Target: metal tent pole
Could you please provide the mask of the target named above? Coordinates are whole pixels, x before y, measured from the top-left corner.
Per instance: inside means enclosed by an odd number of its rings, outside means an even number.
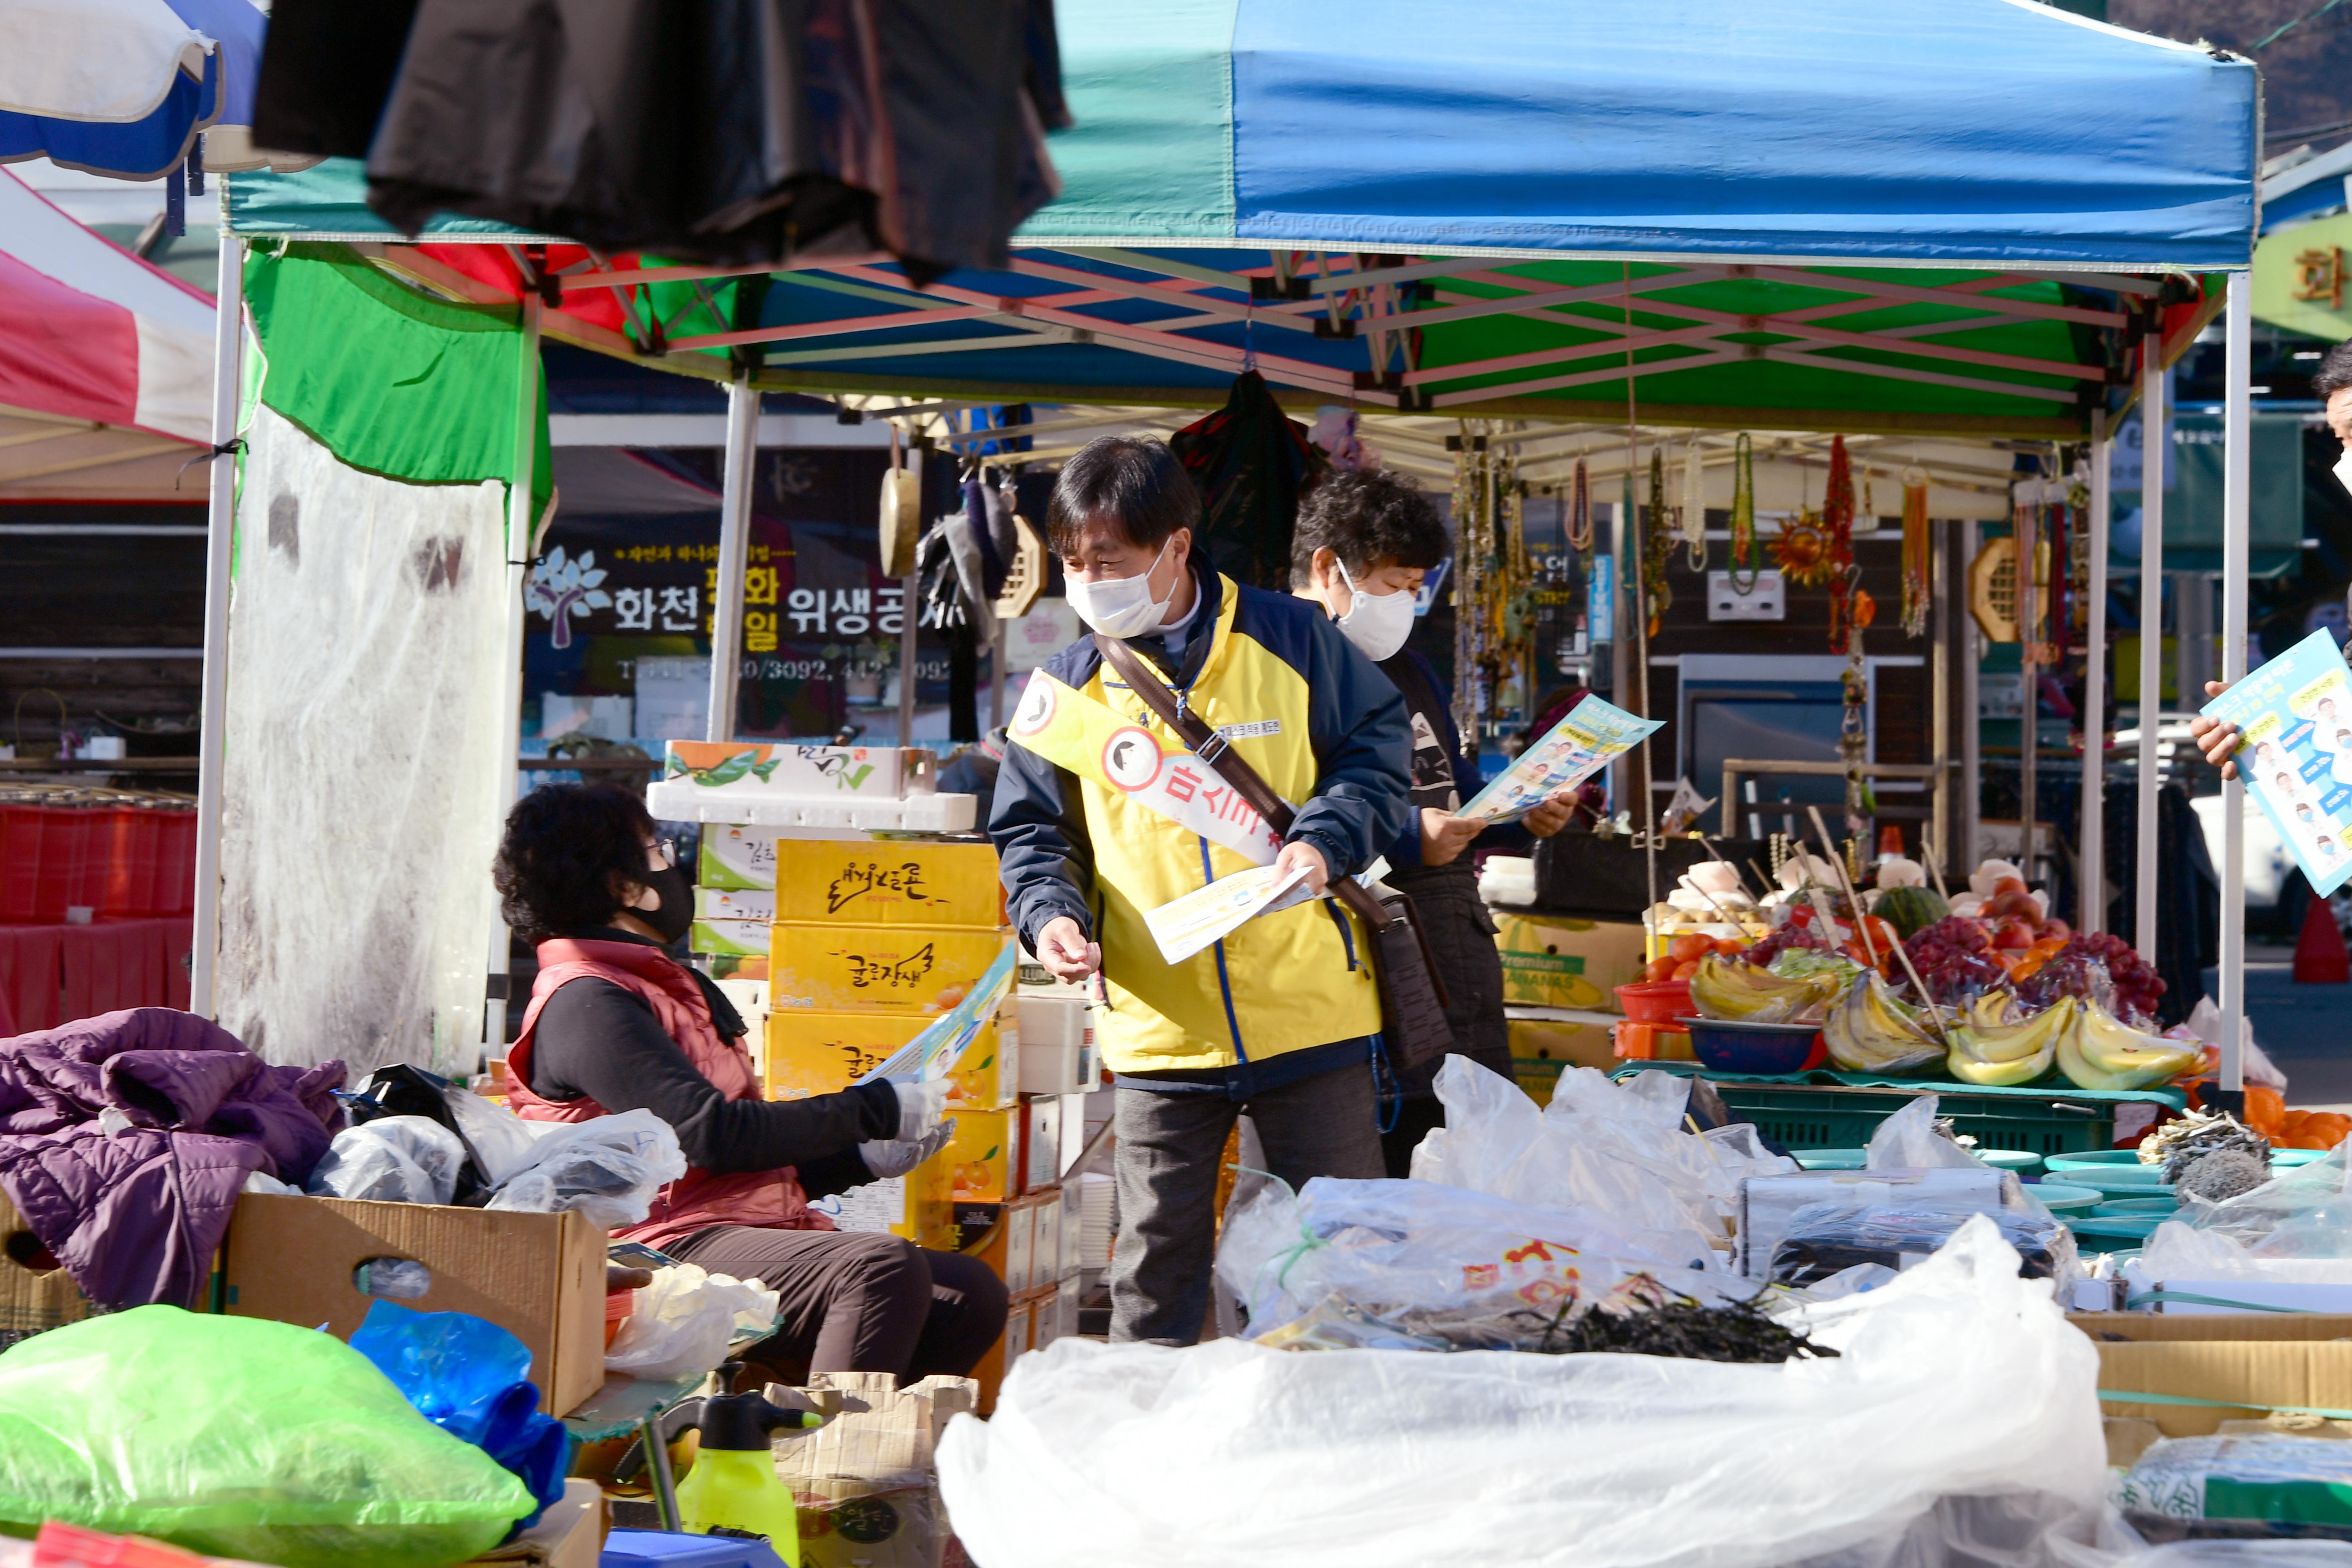
[[[721,528],[713,607],[712,651],[705,739],[713,742],[731,741],[737,730],[750,510],[756,459],[760,393],[750,384],[748,372],[739,371],[730,388],[722,479]]]
[[[2222,681],[2235,684],[2246,674],[2250,554],[2251,274],[2241,272],[2231,278],[2226,304]],[[2224,783],[2222,806],[2224,833],[2220,945],[2220,980],[2223,1033],[2221,1049],[2221,1090],[2228,1093],[2242,1092],[2244,1003],[2243,777]]]
[[[901,580],[901,637],[899,648],[899,684],[898,722],[898,745],[903,748],[911,746],[919,672],[918,656],[919,574],[910,570]],[[917,494],[922,496],[926,452],[917,445],[907,453],[907,464],[916,476]]]
[[[1957,655],[1959,660],[1959,712],[1961,720],[1962,763],[1961,796],[1955,816],[1953,844],[1939,846],[1948,879],[1956,885],[1966,881],[1978,865],[1981,848],[1979,826],[1982,796],[1980,678],[1982,635],[1973,615],[1952,616]],[[1976,521],[1955,522],[1959,547],[1958,559],[1951,563],[1950,579],[1957,584],[1958,570],[1972,563],[1982,547],[1981,528]]]
[[[526,289],[521,298],[517,419],[513,479],[509,489],[506,533],[505,657],[501,683],[500,731],[494,819],[502,826],[519,794],[524,635],[528,614],[524,601],[538,518],[532,509],[540,408],[541,299],[535,289]],[[483,1043],[486,1055],[504,1046],[509,988],[511,934],[501,915],[494,912],[487,971]],[[499,909],[496,894],[491,895],[493,911]]]
[[[2134,944],[2152,968],[2157,959],[2158,763],[2158,735],[2161,705],[2162,652],[2162,564],[2164,529],[2164,479],[2168,454],[2165,377],[2160,331],[2143,340],[2144,385],[2140,412],[2142,430],[2142,529],[2139,581],[2138,775]]]
[[[1931,518],[1928,523],[1931,612],[1929,633],[1931,654],[1932,753],[1935,771],[1931,792],[1929,832],[1922,843],[1922,864],[1933,856],[1947,879],[1956,874],[1952,848],[1954,827],[1951,756],[1952,662],[1949,652],[1952,635],[1951,559],[1947,525]]]
[[[227,644],[237,465],[234,456],[218,452],[235,437],[241,388],[243,242],[225,226],[220,230],[211,436],[216,455],[209,465],[209,501],[200,716],[197,825],[190,1011],[205,1017],[217,1017],[216,979],[220,929],[220,840],[223,815]]]
[[[2105,727],[2108,550],[2111,448],[2105,409],[2093,410],[2090,460],[2088,618],[2079,850],[2078,928],[2084,932],[2103,931],[2105,913],[2104,852],[2104,753],[2107,731]]]

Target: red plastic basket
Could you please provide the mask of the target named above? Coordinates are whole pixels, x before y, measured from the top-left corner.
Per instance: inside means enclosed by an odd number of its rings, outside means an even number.
[[[1685,981],[1625,984],[1614,989],[1627,1019],[1638,1023],[1676,1026],[1675,1020],[1693,1012],[1689,982]]]

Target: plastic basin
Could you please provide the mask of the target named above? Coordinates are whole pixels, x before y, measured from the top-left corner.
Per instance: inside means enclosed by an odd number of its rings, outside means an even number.
[[[1677,1018],[1693,1010],[1688,981],[1667,981],[1664,982],[1627,984],[1615,988],[1615,994],[1629,1022],[1672,1026]]]
[[[2063,1216],[2075,1237],[2078,1251],[2106,1254],[2142,1247],[2157,1226],[2164,1223],[2168,1216],[2154,1215],[2079,1215],[2070,1214]]]
[[[2031,1152],[2013,1150],[1988,1150],[1980,1148],[1973,1152],[1979,1161],[1997,1169],[2014,1171],[2021,1175],[2031,1173],[2043,1163],[2043,1156]]]
[[[2086,1215],[2103,1200],[2103,1194],[2095,1188],[2044,1181],[2032,1188],[2032,1194],[2045,1206],[2056,1215]]]
[[[1820,1026],[1811,1024],[1757,1024],[1707,1019],[1685,1016],[1676,1021],[1690,1031],[1694,1054],[1700,1062],[1719,1071],[1755,1074],[1785,1074],[1801,1070],[1813,1053]]]
[[[1791,1154],[1805,1170],[1859,1170],[1865,1167],[1867,1151],[1860,1149],[1828,1149],[1824,1150],[1791,1150]]]
[[[2166,1218],[2179,1212],[2179,1206],[2174,1198],[2166,1197],[2110,1199],[2099,1205],[2093,1214],[2099,1218],[2117,1218],[2153,1215]]]

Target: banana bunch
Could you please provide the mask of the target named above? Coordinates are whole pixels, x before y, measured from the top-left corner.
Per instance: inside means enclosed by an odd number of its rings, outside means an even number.
[[[1763,1023],[1792,1023],[1836,999],[1841,983],[1836,974],[1827,972],[1787,978],[1738,960],[1711,954],[1701,960],[1689,983],[1693,1003],[1701,1016],[1712,1019]]]
[[[1988,992],[1970,1006],[1966,1024],[1953,1029],[1947,1067],[1953,1079],[1981,1087],[2020,1087],[2042,1077],[2058,1058],[2063,1042],[2075,1037],[2080,1021],[2077,1003],[2065,996],[2042,1012],[2018,1022],[2006,1022],[2009,998],[2002,993]]]
[[[1822,1031],[1831,1059],[1842,1069],[1857,1072],[1903,1073],[1928,1066],[1944,1058],[1947,1050],[1913,1011],[1898,1001],[1880,976],[1872,972],[1827,1014]]]
[[[2195,1045],[2140,1033],[2087,999],[2081,1004],[2076,1023],[2057,1044],[2056,1061],[2063,1075],[2080,1089],[2118,1090],[2147,1088],[2166,1081],[2198,1065],[2201,1057]]]

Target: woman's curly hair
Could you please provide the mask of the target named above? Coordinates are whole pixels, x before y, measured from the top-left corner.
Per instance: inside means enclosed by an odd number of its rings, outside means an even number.
[[[615,881],[641,882],[647,873],[646,842],[655,833],[654,823],[639,799],[614,786],[558,784],[541,786],[517,803],[508,817],[493,875],[506,922],[533,942],[609,923],[622,906]]]
[[[1350,574],[1359,578],[1386,563],[1429,571],[1444,560],[1452,547],[1446,525],[1431,500],[1411,479],[1380,469],[1334,472],[1321,479],[1300,504],[1293,537],[1292,587],[1304,590],[1314,582],[1313,558],[1318,549],[1331,548]]]

